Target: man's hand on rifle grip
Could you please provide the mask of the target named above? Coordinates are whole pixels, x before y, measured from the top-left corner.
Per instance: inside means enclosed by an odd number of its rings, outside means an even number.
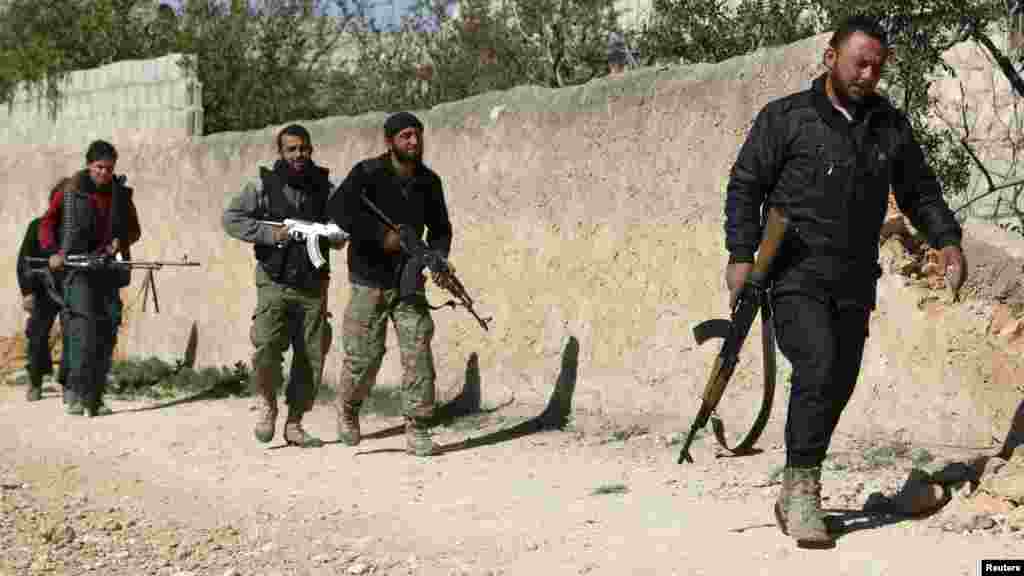
[[[434,272],[432,276],[432,281],[439,287],[454,292],[456,287],[449,280],[449,276],[448,276]],[[455,268],[450,261],[447,264],[451,275],[455,275]]]
[[[386,230],[382,246],[385,252],[390,253],[396,253],[401,250],[400,233],[390,228]]]
[[[274,243],[280,245],[285,243],[290,240],[290,232],[287,226],[274,226],[272,229],[272,236]]]
[[[753,263],[741,262],[727,264],[726,273],[726,282],[729,293],[729,306],[731,310],[734,307],[739,296],[742,288],[753,268]]]
[[[63,254],[58,252],[50,256],[48,261],[49,266],[52,271],[61,271],[64,267],[65,259]]]

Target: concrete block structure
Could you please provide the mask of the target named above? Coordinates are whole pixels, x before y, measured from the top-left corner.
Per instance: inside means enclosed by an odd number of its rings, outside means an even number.
[[[121,144],[140,143],[161,143],[185,140],[203,133],[202,85],[182,64],[183,54],[170,54],[155,59],[121,61],[97,68],[70,72],[61,84],[59,96],[54,105],[39,91],[23,87],[17,92],[9,105],[0,107],[0,142],[62,147],[81,148],[93,139],[104,138]]]

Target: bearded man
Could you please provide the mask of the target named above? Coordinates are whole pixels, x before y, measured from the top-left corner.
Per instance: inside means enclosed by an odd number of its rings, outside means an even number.
[[[774,510],[778,527],[801,545],[831,547],[833,539],[827,531],[821,508],[821,465],[842,412],[853,392],[859,373],[871,312],[875,306],[880,234],[891,188],[900,209],[940,252],[952,290],[958,291],[966,278],[966,264],[960,246],[962,231],[943,197],[938,179],[928,165],[906,117],[875,91],[889,52],[885,31],[872,19],[860,16],[848,18],[836,30],[823,55],[827,72],[816,79],[810,89],[770,102],[760,111],[732,169],[725,202],[725,244],[730,255],[725,278],[733,303],[751,270],[768,207],[779,209],[792,225],[768,279],[780,350],[794,366],[785,432],[786,458],[782,487]]]
[[[426,228],[426,245],[447,258],[451,249],[452,231],[440,177],[423,163],[423,125],[412,113],[400,112],[387,118],[384,128],[385,154],[358,162],[342,183],[329,208],[331,218],[351,236],[347,255],[351,292],[342,323],[344,358],[339,393],[336,401],[339,439],[351,447],[360,443],[359,410],[374,384],[385,352],[386,320],[389,316],[396,330],[402,365],[402,386],[407,452],[420,456],[436,455],[440,448],[432,441],[429,428],[435,407],[435,370],[431,346],[434,328],[423,282],[413,296],[399,299],[400,274],[408,259],[401,249],[400,233],[383,225],[362,203],[362,195],[376,205],[393,223],[421,238]],[[443,284],[443,279],[435,277],[434,282]]]

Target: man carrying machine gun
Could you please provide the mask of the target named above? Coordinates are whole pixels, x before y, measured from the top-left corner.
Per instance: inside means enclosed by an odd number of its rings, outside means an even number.
[[[95,416],[109,414],[111,410],[102,402],[122,313],[119,290],[130,282],[130,270],[126,268],[94,267],[79,265],[87,259],[99,256],[113,258],[118,255],[130,260],[130,247],[141,238],[141,231],[131,189],[124,184],[125,178],[113,176],[118,154],[113,145],[100,139],[91,143],[86,154],[86,168],[72,176],[69,185],[55,193],[40,226],[40,242],[43,247],[57,250],[49,258],[49,268],[53,273],[67,269],[63,283],[62,321],[67,332],[62,361],[67,363],[68,414]]]
[[[283,352],[291,345],[293,354],[286,396],[288,411],[283,438],[290,445],[313,448],[322,444],[319,439],[306,433],[301,426],[303,415],[312,408],[322,376],[323,361],[330,344],[330,331],[326,311],[326,296],[329,279],[329,262],[320,256],[320,252],[343,246],[347,236],[336,226],[327,223],[327,202],[334,188],[328,178],[328,170],[313,163],[311,136],[303,126],[289,125],[277,135],[279,157],[272,169],[261,168],[259,180],[247,184],[224,211],[222,223],[228,235],[255,245],[257,304],[250,333],[254,350],[252,359],[253,385],[260,403],[254,433],[258,441],[266,443],[274,438],[277,415],[277,395],[282,377]],[[313,251],[299,241],[312,238]]]

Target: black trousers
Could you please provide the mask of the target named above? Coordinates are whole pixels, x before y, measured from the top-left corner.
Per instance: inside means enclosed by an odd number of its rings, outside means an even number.
[[[834,431],[853,392],[859,375],[870,315],[870,307],[856,302],[838,302],[834,299],[796,292],[787,292],[773,298],[775,327],[779,349],[792,365],[791,391],[785,430],[786,465],[794,467],[818,467],[824,459]]]
[[[34,294],[34,303],[33,308],[27,320],[25,332],[27,344],[27,361],[26,370],[29,375],[32,385],[38,385],[43,375],[53,374],[53,360],[49,344],[49,337],[54,323],[60,314],[59,305],[43,290],[36,290]],[[57,379],[63,387],[67,381],[67,363],[62,360]],[[65,330],[61,330],[63,339],[66,343]],[[66,350],[66,346],[62,346],[62,350]]]
[[[68,307],[64,315],[67,337],[63,358],[68,362],[68,387],[74,391],[85,407],[94,408],[101,404],[106,385],[106,379],[111,367],[112,355],[121,321],[122,307],[116,278],[109,274],[90,272],[76,272],[69,274],[64,286],[64,300]]]

